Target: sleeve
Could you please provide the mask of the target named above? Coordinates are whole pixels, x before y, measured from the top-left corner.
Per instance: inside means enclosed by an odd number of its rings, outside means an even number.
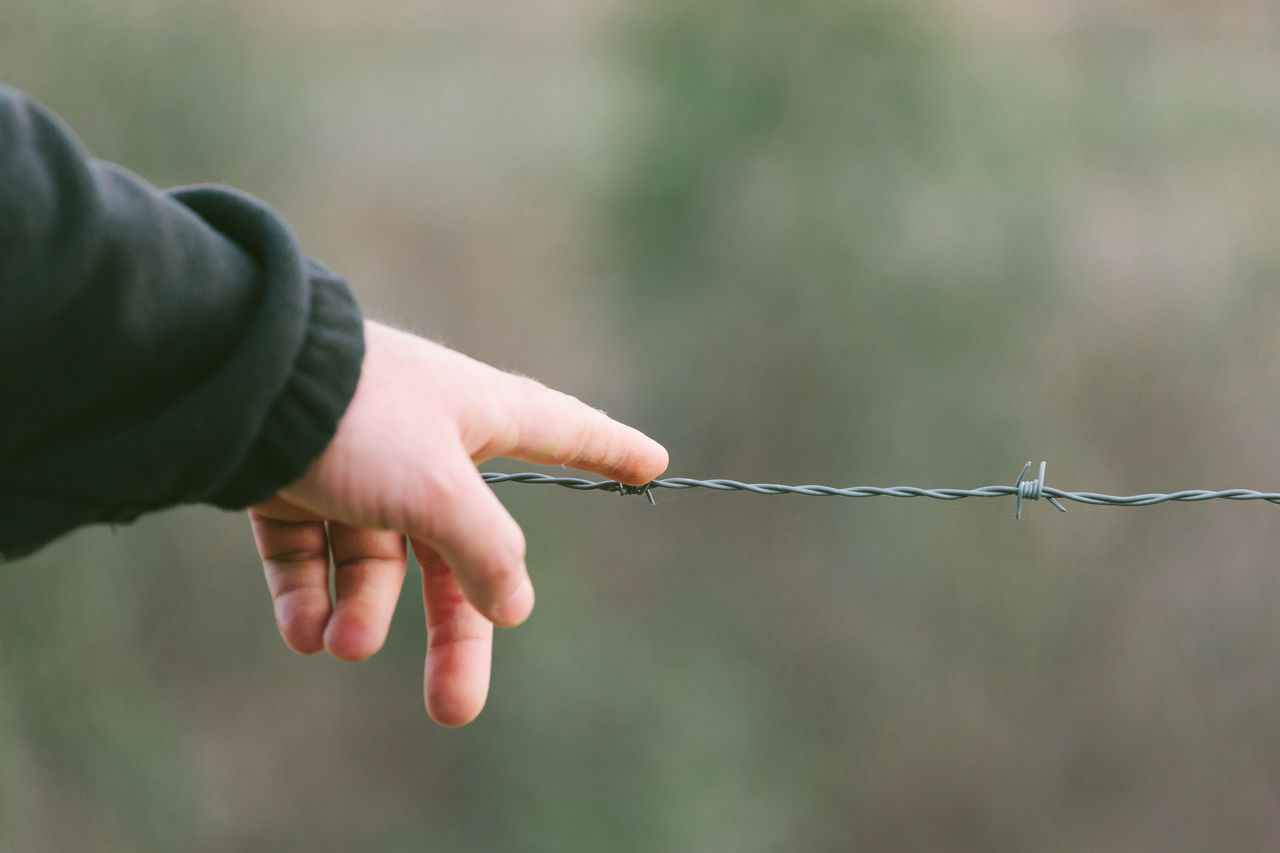
[[[348,285],[319,263],[304,256],[288,227],[263,204],[223,187],[204,186],[161,192],[120,168],[88,159],[70,132],[51,114],[15,90],[0,87],[0,554],[11,557],[34,550],[66,531],[91,522],[126,522],[147,511],[197,501],[234,509],[260,501],[299,477],[327,444],[355,390],[364,349],[362,317]]]

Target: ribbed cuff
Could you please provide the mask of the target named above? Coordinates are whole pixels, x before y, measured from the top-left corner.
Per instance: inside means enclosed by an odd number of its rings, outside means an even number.
[[[348,284],[316,261],[309,262],[311,293],[307,332],[287,384],[269,410],[258,439],[234,475],[208,499],[219,507],[240,509],[262,501],[298,479],[327,446],[355,392],[364,355],[362,315]]]

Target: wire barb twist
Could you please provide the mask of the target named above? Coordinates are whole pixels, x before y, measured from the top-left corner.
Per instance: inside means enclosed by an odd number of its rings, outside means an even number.
[[[513,483],[556,485],[581,491],[600,490],[625,495],[645,495],[651,504],[657,504],[652,490],[661,488],[677,490],[701,488],[717,491],[743,491],[763,495],[794,494],[821,497],[871,497],[926,498],[949,501],[973,498],[1016,497],[1015,518],[1020,519],[1023,500],[1047,499],[1058,511],[1067,512],[1060,500],[1098,506],[1148,506],[1168,502],[1195,502],[1218,499],[1237,501],[1262,501],[1280,505],[1280,493],[1238,489],[1218,490],[1184,490],[1176,492],[1115,496],[1091,492],[1073,492],[1047,486],[1045,482],[1046,463],[1042,461],[1037,478],[1026,480],[1031,464],[1029,460],[1013,485],[993,485],[969,489],[859,486],[843,488],[820,485],[788,485],[765,483],[746,483],[728,479],[659,478],[641,486],[631,486],[612,480],[597,481],[529,472],[517,473],[483,472],[482,478],[490,484]]]
[[[1014,484],[1017,491],[1017,501],[1015,511],[1015,519],[1020,521],[1023,499],[1035,501],[1041,497],[1044,490],[1045,473],[1047,462],[1041,461],[1037,478],[1028,481],[1024,479],[1033,462],[1027,460]],[[1064,514],[1067,510],[1053,496],[1048,496],[1047,500]]]
[[[656,501],[652,493],[652,483],[648,483],[638,486],[627,485],[613,481],[617,489],[610,489],[616,491],[621,495],[644,495],[648,500],[651,505],[656,505]]]

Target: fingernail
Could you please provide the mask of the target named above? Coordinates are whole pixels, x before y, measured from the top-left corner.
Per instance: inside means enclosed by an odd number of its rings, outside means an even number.
[[[514,593],[495,609],[495,623],[503,627],[514,627],[526,620],[534,606],[534,592],[529,578],[525,576]]]

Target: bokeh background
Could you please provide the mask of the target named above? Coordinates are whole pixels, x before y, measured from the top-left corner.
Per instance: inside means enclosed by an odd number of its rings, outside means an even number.
[[[310,252],[351,278],[368,312],[579,395],[666,443],[675,475],[840,485],[974,486],[1012,481],[1024,460],[1047,458],[1050,484],[1112,493],[1280,485],[1280,8],[1267,0],[944,0],[723,0],[236,2],[0,0],[0,76],[61,113],[93,151],[161,185],[220,180],[262,196],[292,223]],[[1011,500],[951,503],[660,492],[659,502],[509,485],[500,495],[526,529],[540,605],[527,627],[499,634],[491,704],[476,723],[458,732],[434,727],[421,709],[422,619],[412,572],[386,649],[361,665],[291,655],[278,639],[247,527],[239,517],[190,507],[119,529],[85,530],[0,571],[0,850],[761,851],[784,850],[1277,850],[1280,834],[1280,508],[1218,503],[1131,510],[1031,505],[1016,523]]]

